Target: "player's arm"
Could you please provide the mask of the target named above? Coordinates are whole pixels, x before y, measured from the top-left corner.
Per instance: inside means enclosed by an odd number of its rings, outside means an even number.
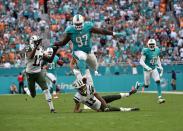
[[[93,27],[91,30],[92,33],[100,34],[105,35],[120,36],[122,36],[122,33],[115,32],[101,28]]]
[[[29,59],[33,59],[35,55],[37,49],[39,45],[38,43],[37,46],[36,44],[33,50],[29,48],[31,48],[32,47],[27,47],[26,51],[26,55]]]
[[[151,68],[147,65],[145,63],[146,56],[144,55],[142,55],[140,59],[140,62],[139,62],[142,67],[149,71],[153,70],[151,69],[153,68]]]
[[[163,66],[162,68],[160,57],[158,55],[157,62],[158,68],[159,68],[161,72],[160,73],[160,77],[164,76],[163,75]]]
[[[55,41],[53,48],[52,46],[53,50],[53,53],[51,57],[50,56],[49,60],[47,60],[50,64],[53,60],[56,54],[58,49],[60,48],[58,47],[63,47],[64,46],[71,40],[69,35],[70,34],[66,33],[64,34],[63,35],[63,36],[61,40],[62,41],[56,42]]]
[[[104,107],[107,107],[107,104],[105,100],[96,92],[95,91],[94,95],[102,104]]]
[[[92,33],[100,34],[105,35],[114,35],[112,31],[100,28],[93,27],[91,30]]]
[[[82,111],[80,108],[80,102],[78,102],[78,101],[74,99],[75,103],[74,112],[77,113],[81,113]]]

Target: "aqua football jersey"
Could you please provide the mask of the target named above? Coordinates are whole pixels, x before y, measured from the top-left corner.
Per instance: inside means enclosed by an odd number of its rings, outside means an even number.
[[[56,68],[57,62],[59,59],[59,57],[57,56],[55,56],[52,62],[53,63],[49,63],[46,61],[43,62],[43,65],[48,65],[48,70],[49,72],[54,74],[55,76],[56,72]]]
[[[73,51],[79,51],[77,50],[83,51],[87,53],[90,53],[91,51],[92,46],[91,39],[91,29],[93,28],[94,24],[90,22],[85,22],[83,26],[83,29],[79,31],[78,29],[77,31],[73,25],[68,26],[65,31],[65,33],[69,34],[70,37],[73,44]]]
[[[160,49],[159,48],[155,48],[155,50],[154,51],[149,49],[150,48],[143,48],[142,52],[142,56],[143,55],[146,57],[145,62],[146,65],[153,69],[155,69],[156,68],[158,64],[157,65],[157,60],[160,54]],[[145,68],[144,70],[146,70]]]

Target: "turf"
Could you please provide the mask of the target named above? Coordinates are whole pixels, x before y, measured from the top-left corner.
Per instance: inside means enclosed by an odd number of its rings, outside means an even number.
[[[183,95],[173,95],[169,94],[165,95],[166,103],[162,104],[156,104],[156,94],[135,94],[135,95],[125,99],[116,101],[112,103],[113,106],[134,107],[139,107],[141,110],[137,112],[96,112],[89,110],[82,113],[73,113],[73,109],[74,105],[72,98],[73,94],[61,94],[59,99],[54,100],[55,107],[58,112],[57,114],[50,114],[48,107],[43,95],[39,95],[34,99],[31,98],[24,95],[7,95],[0,96],[0,131],[183,131]]]

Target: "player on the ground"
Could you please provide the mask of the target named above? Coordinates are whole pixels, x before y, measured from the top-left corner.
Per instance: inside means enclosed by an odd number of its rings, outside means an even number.
[[[47,61],[46,60],[42,62],[44,63],[42,65],[43,67],[41,68],[45,69],[46,80],[50,90],[51,90],[52,94],[53,94],[53,98],[57,99],[58,97],[57,92],[56,94],[57,80],[57,71],[56,67],[57,65],[62,66],[63,64],[62,59],[61,61],[57,55],[56,55],[51,63],[50,63]],[[44,53],[49,59],[53,54],[53,49],[49,47],[49,49],[48,47]]]
[[[41,44],[42,44],[42,40],[38,35],[34,35],[30,37],[30,42],[26,47],[26,68],[25,70],[27,78],[28,85],[30,92],[31,96],[34,98],[36,96],[35,83],[37,83],[42,89],[49,106],[51,113],[55,113],[55,110],[52,102],[52,98],[45,79],[44,73],[42,72],[41,65],[42,60],[45,59],[43,55],[43,48]],[[47,61],[51,61],[53,58],[53,57],[49,60]]]
[[[160,57],[159,58],[160,54],[160,49],[156,46],[156,42],[155,39],[149,39],[148,43],[147,44],[148,48],[143,48],[142,53],[142,55],[140,59],[140,63],[144,69],[144,83],[137,83],[139,87],[140,86],[144,86],[145,88],[149,88],[148,87],[150,83],[150,78],[152,77],[156,83],[156,85],[158,93],[158,103],[164,103],[165,101],[166,100],[162,98],[162,94],[160,84],[160,77],[162,77],[163,73],[163,68],[161,64]],[[159,74],[158,70],[159,68],[160,72]]]
[[[94,27],[94,24],[90,22],[84,22],[84,17],[78,14],[73,17],[73,25],[68,26],[65,30],[63,37],[63,39],[59,42],[55,43],[55,46],[60,47],[61,45],[61,47],[65,45],[70,41],[72,41],[73,45],[73,57],[77,59],[77,65],[83,76],[85,73],[86,67],[88,66],[95,71],[96,76],[98,73],[97,71],[98,65],[96,57],[91,51],[92,45],[91,41],[91,37],[92,33],[107,35],[118,36],[122,35],[123,34],[114,32],[104,29]]]
[[[107,104],[109,103],[116,100],[126,97],[127,97],[135,93],[136,93],[137,90],[132,90],[128,93],[121,93],[118,95],[114,95],[102,96],[102,97],[97,93],[92,85],[86,84],[86,78],[82,78],[82,80],[76,80],[73,84],[74,87],[76,88],[77,92],[74,97],[75,105],[74,112],[82,112],[81,108],[80,110],[80,105],[81,103],[85,105],[86,105],[92,109],[96,111],[108,112],[109,111],[136,111],[140,109],[138,108],[131,108],[117,107],[113,107]]]

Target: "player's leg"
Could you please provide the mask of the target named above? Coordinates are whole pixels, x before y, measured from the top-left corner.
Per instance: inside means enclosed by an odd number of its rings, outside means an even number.
[[[89,69],[86,69],[84,77],[87,79],[87,84],[90,85],[94,86],[92,77]]]
[[[140,109],[135,107],[134,108],[130,108],[118,107],[114,107],[109,105],[106,107],[102,107],[101,105],[101,110],[104,112],[112,112],[117,111],[126,112],[133,111],[137,111]]]
[[[39,72],[41,73],[38,73],[36,82],[37,82],[42,89],[45,96],[45,98],[48,103],[51,113],[55,113],[55,111],[52,100],[52,97],[48,88],[47,85],[45,78],[45,76],[43,72]]]
[[[56,93],[56,80],[57,80],[54,74],[50,73],[47,73],[46,75],[49,80],[50,80],[52,84],[53,98],[57,99],[58,97]]]
[[[79,69],[82,75],[84,74],[87,66],[86,62],[87,58],[87,53],[86,53],[82,51],[74,51],[73,56],[74,54],[74,56],[77,60],[77,66]]]
[[[88,54],[87,59],[86,61],[89,67],[94,70],[96,76],[100,76],[100,75],[97,70],[98,70],[98,64],[97,59],[95,55],[96,54],[90,53],[92,54]]]
[[[27,78],[28,88],[25,89],[25,92],[29,95],[30,95],[34,98],[36,95],[35,85],[36,77],[35,79],[35,74],[30,74],[28,73],[26,74]]]
[[[165,101],[166,100],[162,98],[162,92],[160,84],[160,78],[159,73],[157,69],[154,69],[152,73],[152,76],[156,83],[157,90],[158,98],[158,102],[160,103],[164,103]]]
[[[125,93],[121,93],[118,95],[112,95],[102,96],[102,98],[107,102],[105,103],[109,103],[116,100],[122,99],[131,95],[132,93],[133,92],[135,91],[129,91],[131,92]]]

